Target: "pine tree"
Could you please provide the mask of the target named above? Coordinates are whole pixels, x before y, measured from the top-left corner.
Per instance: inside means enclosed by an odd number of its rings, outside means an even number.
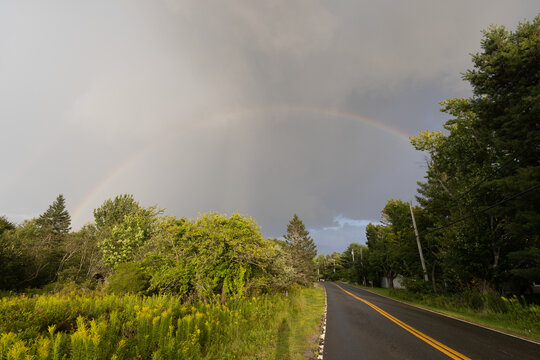
[[[0,235],[4,232],[6,231],[15,229],[15,224],[14,224],[8,220],[5,216],[0,216]]]
[[[300,218],[295,213],[287,227],[287,234],[283,235],[286,240],[289,251],[291,255],[292,265],[296,272],[296,281],[304,285],[308,284],[315,279],[315,269],[313,260],[317,254],[316,247],[313,241]]]
[[[71,219],[65,205],[65,200],[62,194],[60,194],[49,208],[37,219],[37,223],[40,228],[45,231],[50,232],[52,235],[57,236],[67,234],[71,229]]]

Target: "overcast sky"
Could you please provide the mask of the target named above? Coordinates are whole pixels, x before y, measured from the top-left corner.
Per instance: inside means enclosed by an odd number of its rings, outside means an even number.
[[[42,214],[61,192],[65,196],[75,230],[93,219],[92,210],[108,198],[125,193],[133,194],[142,205],[158,205],[171,215],[193,217],[211,210],[230,214],[236,211],[256,218],[265,237],[281,237],[295,211],[305,222],[321,252],[343,251],[350,242],[365,242],[365,224],[378,220],[387,199],[412,200],[425,171],[424,155],[410,147],[407,138],[422,129],[439,129],[447,117],[439,112],[439,100],[470,95],[469,86],[461,80],[460,73],[471,67],[470,54],[479,50],[481,30],[494,23],[514,29],[520,20],[533,18],[540,10],[540,1],[292,1],[184,1],[180,0],[146,1],[0,1],[0,149],[3,165],[0,171],[0,214],[16,222]]]

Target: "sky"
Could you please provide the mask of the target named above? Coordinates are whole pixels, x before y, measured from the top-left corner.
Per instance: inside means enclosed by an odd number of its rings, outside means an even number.
[[[512,28],[540,12],[539,1],[344,1],[288,0],[266,1],[127,0],[79,1],[45,1],[5,0],[0,2],[0,148],[3,164],[0,174],[0,214],[17,223],[42,214],[60,193],[65,196],[74,231],[94,219],[92,210],[116,195],[129,193],[144,206],[157,205],[170,215],[192,217],[210,211],[231,214],[237,211],[256,219],[265,237],[281,237],[295,212],[304,221],[321,253],[342,252],[352,242],[365,243],[365,225],[380,220],[380,212],[388,199],[414,200],[417,182],[424,178],[426,156],[409,145],[408,137],[423,129],[440,129],[448,117],[440,112],[440,100],[471,96],[471,90],[459,74],[472,67],[470,54],[479,51],[483,29],[494,23]]]

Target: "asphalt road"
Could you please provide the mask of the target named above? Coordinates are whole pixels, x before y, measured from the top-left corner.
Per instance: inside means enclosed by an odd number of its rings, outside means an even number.
[[[540,345],[414,307],[378,295],[346,284],[327,282],[323,283],[327,293],[327,320],[324,360],[371,359],[521,359],[540,359]]]

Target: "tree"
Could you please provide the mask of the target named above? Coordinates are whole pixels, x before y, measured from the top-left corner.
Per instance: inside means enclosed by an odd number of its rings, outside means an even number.
[[[236,213],[229,217],[211,212],[192,220],[167,218],[160,223],[160,231],[149,245],[143,265],[148,268],[152,275],[150,282],[152,291],[177,294],[184,297],[208,300],[219,299],[224,302],[227,298],[265,290],[273,286],[280,287],[279,280],[277,284],[270,277],[280,271],[273,245],[279,245],[263,238],[259,228],[254,220]]]
[[[25,277],[20,286],[29,286],[38,287],[44,285],[57,279],[57,274],[61,267],[64,254],[63,249],[64,242],[69,233],[70,229],[71,219],[65,205],[65,199],[61,193],[44,213],[37,218],[25,221],[17,228],[14,234],[18,242],[25,253],[27,266],[24,272]]]
[[[269,252],[269,260],[266,272],[266,276],[262,277],[267,283],[268,290],[273,291],[280,291],[288,289],[295,281],[296,275],[290,253],[288,251],[287,243],[282,240],[276,239],[267,239],[270,243],[271,248]]]
[[[294,214],[287,227],[287,234],[283,235],[286,240],[291,257],[293,265],[296,271],[298,283],[306,285],[315,280],[316,275],[313,260],[317,254],[316,247],[305,226],[298,216]]]
[[[126,215],[123,221],[112,228],[110,235],[97,244],[101,249],[103,253],[103,259],[105,263],[113,268],[118,264],[134,260],[135,253],[151,236],[153,232],[153,228],[151,223],[153,219],[146,218],[140,214],[135,215]]]
[[[94,218],[97,230],[105,237],[111,233],[113,227],[123,222],[125,216],[134,215],[141,209],[141,207],[138,202],[134,200],[133,195],[129,194],[117,195],[114,199],[108,199],[98,208],[94,210]]]
[[[369,277],[369,268],[368,264],[367,259],[369,255],[367,246],[356,243],[351,243],[346,250],[342,253],[340,262],[348,276],[347,276],[350,281],[367,285],[367,281]]]
[[[520,23],[514,33],[501,26],[492,26],[485,31],[481,45],[482,51],[472,56],[474,67],[462,76],[472,85],[474,96],[468,99],[451,99],[441,103],[444,111],[453,117],[444,124],[447,134],[440,132],[421,132],[410,141],[418,149],[429,153],[426,182],[419,184],[419,202],[423,206],[434,229],[429,237],[435,241],[446,284],[451,283],[462,287],[472,283],[481,283],[483,287],[498,287],[504,281],[518,277],[531,282],[535,279],[530,276],[539,263],[528,254],[535,254],[540,247],[540,215],[538,211],[540,178],[540,125],[540,14],[531,22]]]
[[[62,194],[59,194],[56,199],[43,214],[39,216],[36,223],[43,231],[49,233],[53,236],[58,237],[66,234],[70,232],[71,219],[69,213],[66,208],[65,200]]]
[[[10,237],[13,251],[17,249],[23,256],[25,265],[24,269],[21,273],[22,279],[17,288],[30,287],[40,287],[56,279],[57,273],[62,255],[61,249],[62,240],[63,236],[56,236],[51,232],[49,227],[44,228],[38,224],[38,219],[31,219],[23,222],[14,230]]]
[[[389,199],[386,205],[382,212],[382,223],[390,229],[387,235],[393,247],[394,256],[397,258],[397,266],[396,270],[403,276],[416,277],[422,277],[423,273],[417,245],[414,234],[409,204],[399,199]]]
[[[390,289],[393,288],[393,279],[397,276],[399,267],[399,259],[395,248],[389,238],[389,228],[383,225],[376,225],[369,223],[366,228],[367,245],[369,249],[369,254],[368,261],[371,268],[380,273],[387,278]]]
[[[64,254],[62,260],[59,270],[59,280],[70,280],[77,283],[81,283],[95,280],[94,276],[100,276],[97,274],[102,274],[104,266],[102,253],[97,245],[98,241],[97,230],[94,224],[87,224],[78,231],[69,233],[62,245],[62,250]]]
[[[145,208],[140,206],[134,199],[132,195],[121,195],[112,200],[109,199],[104,202],[101,207],[94,210],[94,215],[96,223],[96,229],[100,240],[97,244],[103,253],[103,259],[104,263],[112,268],[116,267],[118,264],[134,260],[137,250],[147,241],[148,241],[156,230],[156,225],[158,220],[158,216],[162,211],[152,207]]]
[[[537,208],[540,201],[540,191],[537,187],[540,183],[540,115],[540,21],[540,14],[531,22],[526,21],[519,24],[514,32],[510,32],[503,26],[492,26],[485,31],[482,43],[482,51],[473,56],[474,69],[466,72],[464,78],[473,86],[474,96],[469,100],[471,108],[476,114],[473,125],[484,148],[491,153],[494,159],[493,165],[498,173],[486,182],[486,189],[490,189],[494,200],[500,201],[529,189],[536,189],[517,199],[512,203],[506,203],[489,211],[488,215],[493,219],[492,232],[496,231],[497,237],[496,245],[498,259],[503,268],[498,271],[499,276],[505,277],[507,265],[512,274],[534,281],[534,277],[525,276],[529,271],[518,271],[520,265],[524,270],[536,264],[522,251],[527,249],[532,253],[540,251],[540,213]],[[506,253],[512,257],[511,263],[506,261]]]
[[[27,256],[22,246],[20,239],[15,235],[16,231],[16,226],[12,223],[4,216],[0,216],[0,289],[16,289],[20,287],[24,280],[26,275],[26,270],[28,269],[29,265]]]
[[[13,230],[16,228],[14,224],[8,220],[5,216],[0,216],[0,235],[6,231]]]
[[[459,288],[475,281],[485,283],[493,278],[493,268],[498,266],[497,255],[499,251],[496,240],[497,232],[488,230],[490,224],[496,224],[484,216],[474,217],[475,212],[495,201],[482,187],[476,186],[493,173],[491,165],[494,161],[478,142],[478,137],[472,125],[476,115],[471,110],[467,99],[452,99],[442,103],[444,111],[455,117],[444,124],[444,128],[448,131],[448,135],[438,132],[421,132],[410,140],[416,149],[429,152],[428,165],[425,183],[419,183],[417,199],[421,206],[431,228],[426,239],[438,256],[431,264],[439,263],[442,267],[442,276],[445,284],[450,284]],[[445,225],[454,222],[458,222],[449,228]],[[432,231],[440,227],[441,231]]]

